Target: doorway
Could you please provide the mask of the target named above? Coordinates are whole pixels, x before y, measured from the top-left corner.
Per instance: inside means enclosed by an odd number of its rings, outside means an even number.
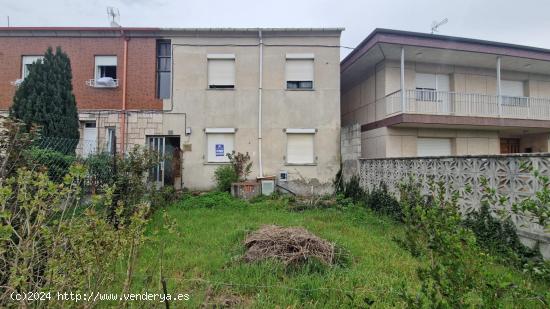
[[[500,153],[502,154],[506,154],[519,153],[520,151],[520,139],[518,138],[500,138]]]
[[[95,153],[97,146],[97,129],[95,121],[88,121],[83,123],[83,128],[82,151],[82,156],[85,158]]]
[[[182,159],[180,147],[180,136],[149,136],[147,139],[147,143],[152,150],[156,152],[160,162],[150,170],[150,180],[156,183],[158,187],[165,186],[175,186],[180,185],[181,179],[181,161]]]

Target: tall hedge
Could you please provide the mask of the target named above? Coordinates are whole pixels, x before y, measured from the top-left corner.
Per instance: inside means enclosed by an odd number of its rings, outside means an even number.
[[[79,127],[77,107],[72,87],[72,74],[69,56],[57,46],[55,54],[50,46],[44,55],[44,59],[31,65],[28,75],[17,88],[10,111],[10,115],[24,122],[29,128],[33,123],[41,127],[41,135],[46,138],[56,137],[58,138],[79,139]],[[62,150],[66,153],[70,152],[74,153],[76,142],[70,150]]]

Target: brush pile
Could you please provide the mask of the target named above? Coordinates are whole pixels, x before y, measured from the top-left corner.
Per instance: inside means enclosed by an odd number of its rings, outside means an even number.
[[[245,240],[246,252],[243,259],[247,262],[254,262],[272,258],[282,261],[286,265],[296,265],[307,261],[313,258],[325,264],[330,265],[334,264],[335,250],[334,244],[318,237],[302,227],[289,227],[285,228],[274,225],[265,225],[255,232],[249,234]]]

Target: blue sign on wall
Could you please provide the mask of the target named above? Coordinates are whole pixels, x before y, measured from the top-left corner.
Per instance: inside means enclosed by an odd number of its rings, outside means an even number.
[[[215,146],[216,156],[225,156],[224,148],[224,144],[216,144]]]

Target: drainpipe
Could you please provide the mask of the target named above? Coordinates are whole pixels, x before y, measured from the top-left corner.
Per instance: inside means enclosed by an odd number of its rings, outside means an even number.
[[[405,51],[403,46],[401,49],[400,70],[400,77],[401,97],[401,105],[402,113],[405,113]]]
[[[125,152],[126,128],[126,114],[127,106],[126,102],[127,96],[127,72],[128,44],[129,38],[124,35],[124,30],[121,31],[124,41],[123,59],[122,86],[122,108],[120,122],[121,131],[120,146],[121,152],[124,156]]]
[[[258,100],[258,152],[259,174],[259,178],[263,178],[262,150],[262,99],[263,77],[263,45],[262,30],[258,30],[259,40],[259,77]]]
[[[497,58],[497,94],[498,110],[498,114],[500,118],[502,115],[502,108],[501,81],[501,58],[499,55]]]

